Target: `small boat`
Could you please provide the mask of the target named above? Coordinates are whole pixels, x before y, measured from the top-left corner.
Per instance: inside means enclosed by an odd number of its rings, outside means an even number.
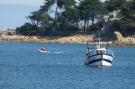
[[[49,51],[45,48],[41,48],[37,50],[42,53],[48,52]]]

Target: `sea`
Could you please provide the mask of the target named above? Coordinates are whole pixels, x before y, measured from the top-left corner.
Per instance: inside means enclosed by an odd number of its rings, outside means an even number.
[[[86,57],[86,45],[76,44],[59,44],[39,43],[35,43],[15,42],[0,42],[0,89],[135,89],[135,48],[131,47],[109,47],[109,49],[113,51],[115,55],[115,59],[113,60],[112,67],[89,67],[84,64]],[[48,49],[48,53],[40,53],[37,49],[44,47]],[[94,45],[89,46],[94,48]]]

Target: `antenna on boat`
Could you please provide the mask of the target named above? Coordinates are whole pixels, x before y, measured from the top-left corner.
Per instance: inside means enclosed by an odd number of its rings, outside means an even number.
[[[89,49],[89,44],[87,40],[87,49]]]
[[[100,36],[100,31],[98,26],[98,45],[97,45],[99,49],[100,47],[101,43],[100,45],[101,41]]]
[[[105,48],[108,48],[109,44],[107,40],[107,47]]]

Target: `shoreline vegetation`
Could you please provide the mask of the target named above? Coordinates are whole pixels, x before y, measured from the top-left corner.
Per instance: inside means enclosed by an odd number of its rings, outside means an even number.
[[[0,37],[0,41],[4,41],[19,42],[33,42],[48,43],[53,43],[68,44],[66,43],[72,44],[76,43],[77,44],[86,44],[88,40],[90,44],[94,44],[97,42],[93,42],[94,35],[81,35],[77,34],[79,35],[65,36],[48,36],[44,37],[38,36],[28,36],[14,35],[9,36],[11,35],[5,35]]]
[[[93,45],[93,44],[97,44],[96,40],[95,42],[92,37],[90,39],[89,36],[85,35],[75,35],[73,36],[60,36],[46,37],[32,36],[7,36],[0,38],[1,43],[2,41],[5,42],[28,42],[43,43],[51,43],[66,44],[87,44],[88,41],[88,44]],[[107,45],[113,45],[113,41],[106,42],[102,42],[101,40],[101,44],[105,45],[109,44]]]
[[[4,41],[9,42],[32,42],[39,43],[37,42],[42,43],[52,43],[67,44],[87,44],[87,41],[90,45],[97,44],[97,40],[94,40],[99,38],[94,38],[97,36],[93,34],[88,35],[90,34],[77,34],[69,36],[48,36],[44,37],[38,36],[25,36],[14,34],[14,30],[7,30],[9,31],[0,32],[0,41],[3,42],[1,41],[6,42]],[[113,39],[113,40],[106,37],[105,38],[109,39],[105,41],[102,41],[103,38],[101,36],[101,43],[102,45],[115,46],[135,46],[135,38],[133,37],[123,37],[121,33],[119,32],[114,32],[114,35],[115,39]]]

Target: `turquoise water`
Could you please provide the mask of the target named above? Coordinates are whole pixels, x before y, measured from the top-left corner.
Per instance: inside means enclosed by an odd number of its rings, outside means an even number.
[[[88,67],[84,65],[85,57],[86,45],[74,45],[66,44],[68,45],[56,44],[34,43],[16,43],[4,42],[0,42],[0,89],[135,89],[135,48],[117,48],[119,47],[113,48],[109,48],[114,51],[116,57],[113,61],[113,66],[111,67],[106,68]],[[49,51],[50,52],[44,54],[38,52],[38,48],[40,48],[41,47],[46,47]]]

